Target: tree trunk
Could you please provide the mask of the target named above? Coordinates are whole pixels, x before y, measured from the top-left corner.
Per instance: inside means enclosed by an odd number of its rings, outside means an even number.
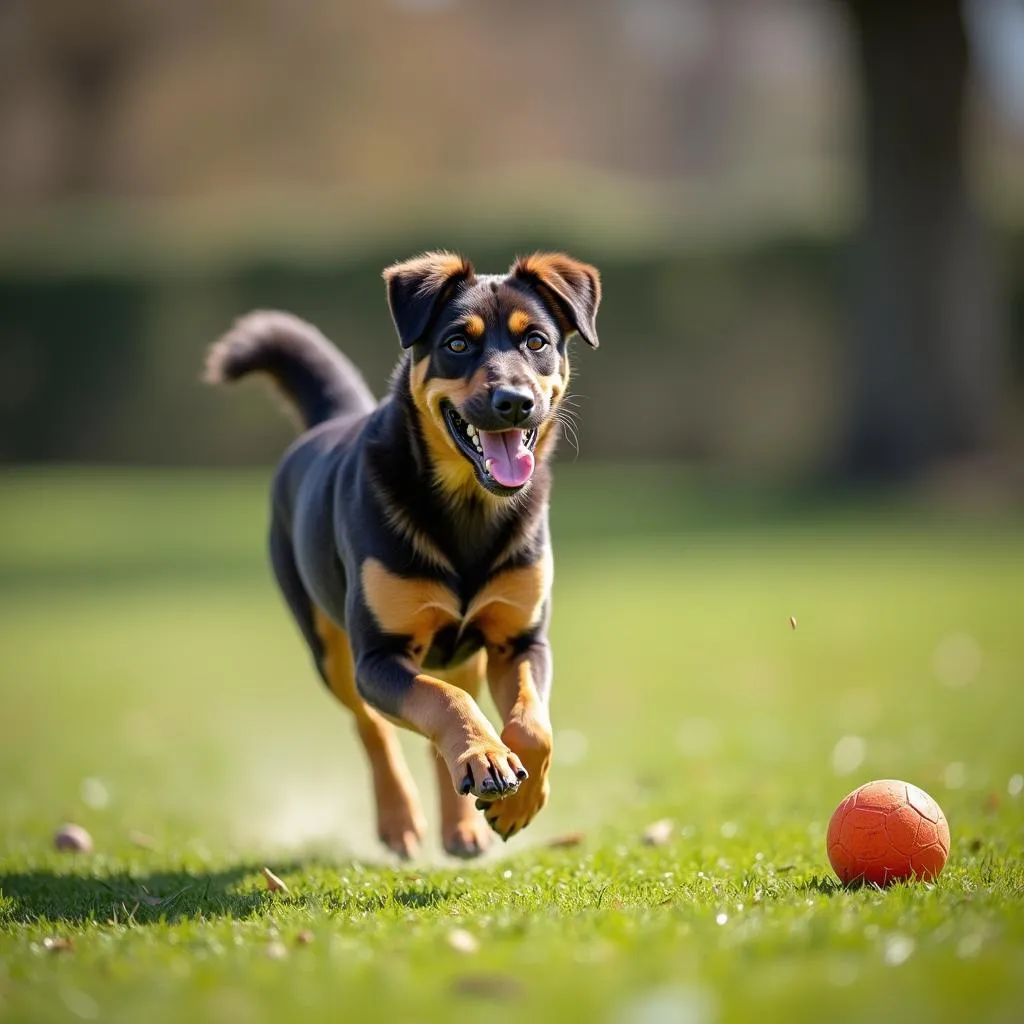
[[[855,23],[863,80],[866,211],[854,256],[851,331],[851,394],[841,469],[853,479],[908,478],[941,458],[983,450],[993,442],[1001,420],[1002,388],[1007,347],[994,255],[969,194],[964,165],[964,105],[969,66],[968,45],[959,0],[847,0]]]

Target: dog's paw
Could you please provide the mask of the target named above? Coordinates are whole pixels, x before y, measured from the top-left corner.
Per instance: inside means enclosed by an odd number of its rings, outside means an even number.
[[[442,828],[442,838],[444,849],[449,855],[462,859],[471,859],[481,856],[491,845],[493,837],[486,823],[481,816],[475,814],[470,818],[464,818]]]
[[[503,730],[501,739],[515,751],[528,771],[528,777],[516,792],[492,803],[478,801],[477,807],[484,811],[488,825],[505,840],[527,826],[546,804],[550,790],[548,777],[552,746],[550,728],[535,722],[511,721]]]
[[[401,860],[411,859],[418,854],[421,840],[425,832],[425,821],[415,801],[407,796],[402,796],[377,805],[377,822],[378,836],[385,846]]]
[[[484,804],[507,798],[516,792],[529,775],[518,755],[503,743],[486,740],[474,743],[456,758],[450,768],[456,791],[462,795],[471,795]]]

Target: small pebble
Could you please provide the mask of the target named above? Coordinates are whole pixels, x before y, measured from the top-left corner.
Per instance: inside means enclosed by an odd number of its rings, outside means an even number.
[[[447,941],[450,947],[457,952],[468,955],[475,954],[479,949],[479,944],[476,938],[469,932],[463,929],[454,929],[447,935]]]
[[[83,827],[70,823],[63,825],[54,835],[54,845],[57,850],[68,852],[91,852],[93,848],[92,837]]]
[[[301,930],[296,936],[296,942],[300,945],[311,945],[315,940],[315,936],[310,930]]]
[[[672,835],[674,825],[672,821],[668,819],[661,819],[649,825],[644,831],[642,840],[645,845],[659,846],[667,843]]]
[[[74,945],[71,939],[60,936],[48,937],[43,939],[43,945],[46,950],[52,953],[72,952],[74,949]]]
[[[499,973],[488,973],[461,976],[455,979],[452,986],[455,993],[461,996],[499,1001],[509,1001],[521,997],[524,993],[523,985],[517,978]]]

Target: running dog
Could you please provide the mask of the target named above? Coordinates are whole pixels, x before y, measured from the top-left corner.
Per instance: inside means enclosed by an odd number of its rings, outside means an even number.
[[[575,334],[596,349],[600,281],[597,269],[561,253],[539,253],[517,260],[505,275],[478,275],[469,261],[450,252],[430,252],[384,270],[388,303],[403,351],[386,397],[377,403],[356,369],[316,328],[284,312],[251,312],[209,350],[205,379],[225,383],[258,371],[269,376],[300,417],[305,431],[284,455],[273,481],[269,546],[274,575],[328,688],[352,713],[372,771],[379,837],[402,859],[416,854],[425,824],[393,723],[423,734],[436,749],[443,847],[453,856],[474,857],[485,851],[494,832],[506,840],[528,824],[548,800],[552,734],[548,712],[553,662],[547,637],[553,566],[548,524],[550,466],[570,377],[568,343]],[[475,702],[485,678],[502,722],[499,734]]]

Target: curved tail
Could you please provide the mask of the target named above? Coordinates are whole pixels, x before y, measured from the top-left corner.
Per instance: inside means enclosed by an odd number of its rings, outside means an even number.
[[[290,314],[277,311],[255,311],[239,319],[230,331],[209,348],[203,378],[210,383],[232,382],[257,371],[269,375],[279,390],[298,413],[306,429],[347,412],[369,412],[376,404],[371,392],[352,363],[314,326]]]

